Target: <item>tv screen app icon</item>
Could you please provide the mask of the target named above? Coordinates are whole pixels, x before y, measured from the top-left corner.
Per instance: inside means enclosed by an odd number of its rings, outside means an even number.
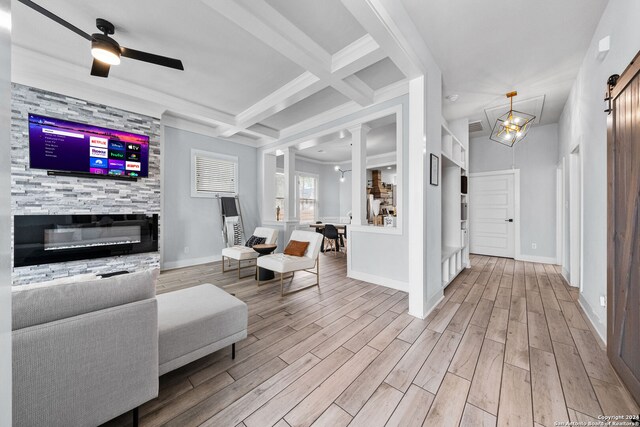
[[[90,137],[90,146],[93,147],[104,148],[108,148],[109,143],[108,139],[99,137],[91,136]]]
[[[126,164],[126,170],[131,171],[135,171],[139,172],[141,169],[141,165],[139,162],[135,162],[127,161]]]
[[[90,172],[91,174],[95,174],[106,175],[107,174],[107,170],[106,169],[96,168],[90,168]]]
[[[109,149],[111,150],[115,150],[124,151],[125,149],[125,144],[122,142],[111,140],[109,142]]]
[[[124,176],[124,170],[120,170],[114,169],[116,170],[109,170],[108,175],[115,176]]]
[[[125,153],[124,151],[110,150],[109,151],[109,158],[114,159],[124,160],[125,158]]]
[[[108,158],[108,150],[105,148],[90,147],[90,157],[103,158]]]
[[[127,160],[132,161],[139,162],[140,160],[140,154],[138,153],[127,152]]]
[[[108,165],[109,169],[113,169],[124,170],[125,168],[125,161],[121,160],[108,159]]]
[[[90,167],[93,168],[105,168],[105,170],[108,166],[108,162],[107,159],[99,158],[90,158]]]
[[[127,152],[128,151],[137,152],[141,151],[141,146],[138,144],[132,144],[130,143],[126,145]]]

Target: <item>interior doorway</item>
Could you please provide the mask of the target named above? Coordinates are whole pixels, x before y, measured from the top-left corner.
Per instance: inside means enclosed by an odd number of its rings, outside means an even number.
[[[519,176],[518,170],[506,170],[471,174],[469,183],[470,253],[511,258],[516,258],[516,248],[518,244],[519,218],[518,210]]]
[[[570,263],[569,278],[570,286],[579,287],[582,292],[581,268],[582,264],[582,164],[581,144],[577,144],[570,154],[570,165],[569,172],[570,176],[569,197],[569,226],[570,240],[569,257]]]

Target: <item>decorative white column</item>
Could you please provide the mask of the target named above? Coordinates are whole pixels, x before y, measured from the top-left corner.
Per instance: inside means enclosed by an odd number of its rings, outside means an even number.
[[[273,153],[263,153],[262,162],[263,177],[262,182],[262,207],[261,218],[265,221],[271,221],[276,220],[275,204],[276,192],[276,171],[277,169],[276,164],[277,156]]]
[[[286,220],[289,222],[298,220],[298,210],[296,204],[296,175],[295,171],[296,149],[293,147],[284,148],[284,165],[285,187],[285,200]]]
[[[430,156],[432,153],[441,158],[441,127],[442,123],[441,108],[441,75],[437,70],[409,81],[409,183],[408,187],[409,207],[409,262],[409,314],[422,318],[427,316],[443,296],[441,266],[441,186],[429,185]]]
[[[362,124],[348,128],[352,136],[352,219],[351,223],[354,225],[367,225],[366,214],[366,149],[367,133],[371,130],[369,126]]]

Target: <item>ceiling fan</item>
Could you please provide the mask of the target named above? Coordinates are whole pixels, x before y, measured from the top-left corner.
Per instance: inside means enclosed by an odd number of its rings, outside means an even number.
[[[108,21],[100,18],[96,19],[96,26],[102,33],[89,34],[35,3],[30,0],[17,0],[25,5],[58,23],[91,42],[91,53],[94,59],[92,64],[91,75],[101,77],[108,77],[109,72],[111,65],[119,65],[121,56],[158,65],[180,70],[184,70],[183,64],[180,60],[153,54],[136,50],[121,46],[110,35],[114,34],[115,30],[114,25]]]

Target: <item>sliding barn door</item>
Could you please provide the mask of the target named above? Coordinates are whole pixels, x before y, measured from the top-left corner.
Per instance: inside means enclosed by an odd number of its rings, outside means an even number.
[[[612,111],[609,117],[608,142],[608,330],[607,339],[608,354],[612,364],[636,400],[640,402],[640,220],[639,212],[640,197],[640,54],[621,76],[611,92]]]

